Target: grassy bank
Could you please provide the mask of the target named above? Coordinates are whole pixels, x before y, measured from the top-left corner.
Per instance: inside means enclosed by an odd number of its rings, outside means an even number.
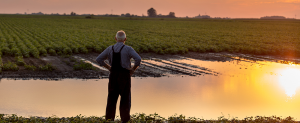
[[[210,19],[181,19],[177,18],[173,19],[148,18],[104,17],[96,17],[93,19],[87,19],[83,16],[46,16],[18,15],[0,15],[0,54],[13,56],[36,57],[47,54],[54,55],[95,52],[101,53],[106,47],[115,43],[114,37],[117,30],[125,30],[128,39],[126,44],[132,46],[137,52],[141,53],[152,52],[160,54],[177,54],[186,53],[190,51],[199,52],[223,52],[240,53],[262,55],[270,55],[291,56],[289,57],[299,56],[300,52],[300,20],[232,20]]]
[[[208,120],[192,117],[190,117],[186,118],[185,116],[181,115],[174,115],[167,118],[164,118],[155,113],[154,114],[146,115],[142,113],[143,114],[137,114],[131,115],[131,119],[130,122],[133,123],[152,123],[150,122],[159,123],[167,122],[176,123],[298,123],[296,120],[291,117],[287,117],[285,118],[273,116],[269,117],[261,116],[251,117],[247,117],[243,119],[230,118],[226,118],[223,116],[217,118],[219,119],[212,119]],[[61,122],[68,123],[103,123],[110,122],[112,121],[107,121],[105,120],[105,116],[100,117],[92,116],[88,117],[80,115],[74,116],[76,117],[59,118],[55,116],[49,117],[31,117],[27,118],[20,116],[14,115],[8,115],[0,114],[0,123],[22,122],[23,123],[38,123],[42,122],[53,123]],[[120,119],[119,118],[114,121],[116,123],[121,123]]]

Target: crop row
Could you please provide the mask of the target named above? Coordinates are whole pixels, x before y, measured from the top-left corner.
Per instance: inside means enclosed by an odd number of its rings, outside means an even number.
[[[41,65],[37,67],[33,65],[29,65],[24,62],[23,56],[16,56],[15,58],[15,62],[8,61],[5,63],[2,62],[2,58],[0,56],[0,74],[3,71],[17,71],[19,70],[19,66],[24,66],[26,70],[32,70],[49,71],[55,70],[56,68],[50,64],[42,65]]]
[[[45,71],[52,71],[56,69],[57,68],[49,63],[48,63],[45,65],[39,65],[39,66],[27,64],[25,62],[23,56],[15,56],[15,60],[11,61],[9,61],[9,60],[4,63],[2,61],[2,57],[0,57],[0,73],[2,73],[2,71],[18,71],[20,68],[20,66],[24,66],[25,70],[36,71],[34,70]],[[73,66],[73,69],[76,70],[95,70],[95,69],[92,64],[81,61],[77,61],[76,59],[67,55],[68,56],[64,56],[65,58],[69,58],[69,61],[65,61],[69,66]]]
[[[91,19],[84,19],[61,17],[46,18],[41,17],[37,18],[21,18],[17,16],[9,17],[0,16],[0,54],[7,55],[28,57],[32,56],[37,58],[41,55],[53,55],[94,52],[101,53],[106,47],[115,43],[114,37],[117,30],[124,30],[127,35],[127,39],[126,44],[134,48],[139,53],[151,52],[161,54],[183,54],[190,51],[197,52],[224,52],[271,55],[292,56],[297,56],[300,52],[300,41],[299,30],[300,22],[296,21],[262,21],[254,20],[250,21],[238,20],[208,20],[188,21],[183,19],[179,20],[143,20]]]

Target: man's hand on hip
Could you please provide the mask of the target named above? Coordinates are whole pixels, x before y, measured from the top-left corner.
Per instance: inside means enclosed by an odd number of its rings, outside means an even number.
[[[139,66],[136,66],[135,64],[135,66],[129,69],[130,73],[130,76],[132,76],[135,71]]]
[[[111,66],[107,64],[105,64],[104,67],[110,71],[111,71]]]
[[[132,76],[135,70],[131,68],[129,70],[130,72],[130,76]]]

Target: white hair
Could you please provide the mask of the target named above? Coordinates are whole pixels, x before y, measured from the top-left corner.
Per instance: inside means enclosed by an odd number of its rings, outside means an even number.
[[[124,41],[124,40],[126,37],[126,35],[124,31],[122,30],[121,30],[117,32],[116,35],[116,39],[119,41]]]

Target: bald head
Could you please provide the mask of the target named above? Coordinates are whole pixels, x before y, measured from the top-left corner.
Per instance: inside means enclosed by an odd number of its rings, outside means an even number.
[[[126,40],[126,35],[124,31],[122,30],[121,30],[117,32],[116,37],[115,37],[117,41],[121,41],[122,42]]]

